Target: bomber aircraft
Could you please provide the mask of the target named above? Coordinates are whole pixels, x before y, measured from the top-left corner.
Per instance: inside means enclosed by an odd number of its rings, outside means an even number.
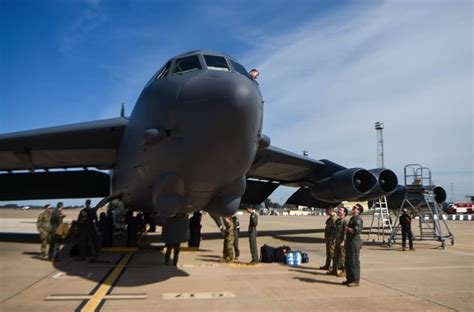
[[[370,170],[344,167],[328,160],[317,160],[281,149],[270,144],[270,138],[262,133],[264,103],[258,84],[238,61],[226,54],[207,51],[192,51],[172,58],[154,74],[141,93],[130,117],[122,117],[5,134],[0,135],[0,200],[102,197],[101,205],[114,200],[120,201],[126,209],[143,211],[159,224],[172,217],[186,219],[194,211],[203,210],[217,216],[227,216],[233,214],[241,204],[260,204],[280,185],[293,186],[297,190],[286,203],[318,207],[338,204],[342,201],[368,200],[392,193],[397,186],[397,177],[391,170],[380,168]],[[186,222],[177,222],[172,233],[187,232]]]

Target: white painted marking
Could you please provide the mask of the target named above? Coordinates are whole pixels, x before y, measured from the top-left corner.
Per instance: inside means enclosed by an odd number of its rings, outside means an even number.
[[[163,293],[163,300],[178,300],[199,299],[222,299],[235,298],[235,295],[231,292],[208,292],[188,293],[184,292],[182,293]]]
[[[218,267],[221,265],[217,263],[206,263],[204,264],[182,264],[178,265],[178,267],[183,268],[203,267]]]
[[[464,220],[464,215],[459,215],[459,220],[462,221]]]
[[[472,219],[472,215],[468,215],[467,217],[468,221],[471,221]]]
[[[65,272],[58,272],[58,273],[52,276],[52,278],[59,279],[64,279],[83,278],[87,278],[91,276],[93,274],[90,272],[83,272],[73,273],[69,274]]]

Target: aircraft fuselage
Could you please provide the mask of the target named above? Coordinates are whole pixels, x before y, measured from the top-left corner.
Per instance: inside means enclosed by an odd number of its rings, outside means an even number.
[[[262,98],[257,83],[245,76],[234,71],[222,71],[206,69],[206,64],[202,55],[198,54],[203,69],[182,73],[171,73],[164,79],[153,78],[144,88],[132,113],[120,145],[117,164],[113,171],[112,184],[112,194],[119,193],[124,204],[132,209],[137,209],[164,217],[180,215],[203,209],[221,215],[229,215],[237,209],[245,189],[245,176],[255,158],[261,134],[263,110]],[[175,59],[168,65],[172,70]]]

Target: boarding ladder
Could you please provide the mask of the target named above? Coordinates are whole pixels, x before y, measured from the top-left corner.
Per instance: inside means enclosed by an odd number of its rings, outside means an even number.
[[[445,249],[445,241],[449,238],[454,246],[454,237],[449,228],[446,222],[441,215],[441,208],[435,199],[435,195],[433,191],[425,188],[422,184],[418,183],[407,184],[407,177],[414,177],[414,181],[422,181],[426,180],[431,186],[431,173],[428,168],[417,165],[407,165],[405,168],[405,193],[403,201],[398,211],[397,217],[392,230],[389,241],[389,245],[396,243],[397,235],[401,234],[401,228],[399,220],[399,216],[401,216],[403,208],[407,208],[409,214],[412,216],[413,220],[418,219],[419,235],[416,235],[413,226],[412,229],[413,238],[420,240],[435,240],[441,242],[440,248]],[[409,176],[407,173],[407,168],[413,170],[414,174]]]
[[[376,234],[378,241],[381,235],[383,243],[387,243],[385,241],[386,230],[387,232],[387,237],[392,231],[392,224],[388,208],[387,201],[385,195],[375,200],[370,208],[373,210],[372,219],[370,229],[368,236],[367,241],[370,241],[371,237]],[[375,242],[375,239],[372,239],[372,242]]]

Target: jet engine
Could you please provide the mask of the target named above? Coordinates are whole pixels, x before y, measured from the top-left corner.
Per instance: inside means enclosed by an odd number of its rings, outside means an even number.
[[[407,191],[404,185],[398,185],[395,190],[391,195],[387,196],[387,203],[389,208],[392,209],[398,210],[402,204],[405,197],[405,194]],[[435,185],[430,185],[428,186],[421,186],[419,196],[419,200],[423,200],[422,193],[423,190],[429,191],[433,191],[435,198],[436,203],[444,203],[447,197],[446,192],[443,187]],[[409,208],[409,204],[405,204],[405,208]],[[371,202],[369,200],[369,206],[371,206]]]
[[[367,170],[359,168],[353,168],[349,169],[344,169],[336,172],[329,177],[322,179],[311,188],[311,193],[314,198],[328,202],[336,202],[357,200],[357,199],[370,193],[377,185],[377,179],[372,173]]]
[[[396,190],[398,184],[398,180],[396,175],[393,171],[386,169],[382,168],[370,169],[369,172],[373,174],[377,181],[376,186],[367,194],[357,199],[363,201],[374,199],[384,196],[390,195],[392,193]]]

